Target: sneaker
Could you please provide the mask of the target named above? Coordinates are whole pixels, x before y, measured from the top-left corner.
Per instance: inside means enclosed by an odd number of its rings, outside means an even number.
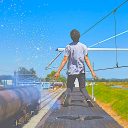
[[[86,100],[87,103],[89,107],[94,107],[93,102],[92,104],[91,100]]]
[[[70,96],[67,96],[66,94],[63,104],[63,106],[66,107],[70,104]]]

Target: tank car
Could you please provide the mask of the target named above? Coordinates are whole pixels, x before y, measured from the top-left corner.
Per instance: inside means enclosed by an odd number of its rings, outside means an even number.
[[[3,121],[4,122],[11,119],[15,122],[15,125],[21,125],[27,121],[31,116],[34,112],[38,111],[39,105],[40,96],[40,92],[37,88],[36,86],[22,86],[24,87],[19,87],[8,89],[4,89],[0,90],[0,125],[3,125]]]

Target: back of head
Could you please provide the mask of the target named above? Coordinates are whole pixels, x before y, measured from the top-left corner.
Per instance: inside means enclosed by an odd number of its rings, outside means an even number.
[[[78,30],[74,29],[70,32],[71,40],[72,38],[73,42],[79,42],[80,34],[80,32]]]

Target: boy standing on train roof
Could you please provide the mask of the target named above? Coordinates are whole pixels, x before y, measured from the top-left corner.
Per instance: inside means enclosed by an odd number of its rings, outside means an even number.
[[[85,69],[84,60],[89,68],[94,79],[96,78],[96,75],[92,68],[90,61],[88,57],[88,53],[87,46],[79,42],[80,34],[78,30],[74,29],[70,32],[71,40],[72,38],[73,42],[66,46],[65,51],[64,57],[58,70],[55,75],[55,78],[58,78],[60,75],[60,73],[63,68],[67,62],[68,60],[67,69],[67,76],[68,74],[67,82],[67,86],[66,97],[67,97],[64,104],[66,107],[69,104],[70,100],[70,94],[72,90],[74,83],[75,79],[78,78],[79,84],[79,88],[82,93],[84,96],[88,104],[88,105],[92,107],[93,105],[89,96],[85,88]]]

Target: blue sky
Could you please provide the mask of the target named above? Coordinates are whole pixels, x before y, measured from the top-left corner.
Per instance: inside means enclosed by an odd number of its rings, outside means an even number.
[[[45,70],[45,68],[50,61],[57,55],[56,48],[60,47],[64,47],[72,41],[69,36],[69,32],[74,28],[78,29],[82,33],[86,30],[92,25],[118,5],[124,1],[122,0],[106,0],[108,1],[100,0],[91,1],[87,0],[81,0],[77,1],[71,0],[12,0],[0,0],[0,56],[1,60],[0,67],[0,74],[12,74],[14,70],[18,69],[18,67],[23,66],[27,68],[33,67],[37,72],[40,76],[44,77],[52,70]],[[102,22],[93,29],[83,36],[81,37],[80,41],[88,46],[107,38],[114,34],[114,19],[113,15],[112,15]],[[95,69],[115,66],[115,52],[92,52],[88,54],[92,63],[94,62]],[[128,3],[127,3],[119,9],[116,14],[117,22],[117,33],[123,32],[128,29]],[[128,69],[119,69],[117,70],[112,70],[96,72],[99,77],[112,78],[128,78]],[[128,48],[128,34],[125,34],[117,38],[117,46],[123,48]],[[119,65],[128,65],[128,59],[127,61],[128,52],[118,52],[118,57]],[[115,47],[114,40],[113,39],[95,47]],[[62,54],[57,60],[51,67],[59,66],[60,62],[63,56]],[[61,73],[65,75],[65,70]],[[87,74],[89,78],[91,74]]]

